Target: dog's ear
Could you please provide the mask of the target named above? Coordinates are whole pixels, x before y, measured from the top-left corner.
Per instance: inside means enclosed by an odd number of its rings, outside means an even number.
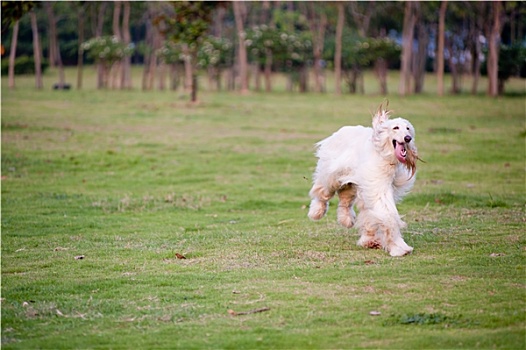
[[[375,129],[385,122],[389,119],[389,111],[385,110],[384,110],[382,105],[381,104],[377,111],[373,117],[372,122],[373,128],[375,128]]]

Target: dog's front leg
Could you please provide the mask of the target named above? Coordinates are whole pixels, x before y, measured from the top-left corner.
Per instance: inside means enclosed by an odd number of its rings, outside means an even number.
[[[384,232],[384,236],[386,241],[386,245],[385,246],[390,255],[394,257],[399,256],[403,256],[409,254],[413,251],[413,247],[407,245],[403,239],[401,234],[399,230],[395,229],[394,231],[389,228],[385,228]]]
[[[338,190],[339,203],[337,211],[337,215],[338,223],[343,226],[349,228],[353,227],[356,220],[356,215],[353,209],[353,205],[356,198],[356,186],[352,184],[347,184],[343,186]]]

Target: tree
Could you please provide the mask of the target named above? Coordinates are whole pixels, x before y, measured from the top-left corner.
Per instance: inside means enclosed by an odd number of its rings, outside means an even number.
[[[210,81],[216,81],[217,90],[221,90],[221,74],[223,68],[231,66],[231,58],[233,54],[233,45],[230,39],[212,36],[208,36],[199,49],[197,57],[198,59],[197,65],[201,68],[208,69]]]
[[[41,60],[42,54],[40,46],[40,42],[38,28],[37,19],[36,14],[34,10],[30,11],[31,24],[33,36],[33,49],[34,53],[35,75],[35,85],[37,89],[43,89],[42,69]]]
[[[23,15],[28,12],[31,11],[35,4],[33,1],[2,1],[1,5],[2,13],[2,35],[13,24],[13,31],[10,52],[8,72],[8,85],[10,89],[14,89],[15,87],[14,71],[19,28],[19,22]]]
[[[487,21],[486,30],[488,42],[488,56],[487,61],[488,83],[488,95],[494,97],[498,96],[498,60],[499,54],[500,34],[502,27],[501,18],[502,5],[500,1],[495,1],[489,4],[490,8],[489,17]]]
[[[19,27],[19,20],[16,20],[16,21],[13,27],[13,31],[11,44],[9,60],[8,77],[8,85],[10,89],[14,89],[15,87],[14,71],[15,65],[16,51],[18,35]]]
[[[218,3],[192,1],[172,2],[174,13],[162,13],[154,19],[154,23],[162,34],[165,35],[166,39],[182,45],[191,64],[192,85],[191,88],[191,102],[197,102],[197,73],[196,69],[197,55],[198,50],[212,21],[212,11]]]
[[[411,91],[411,66],[413,54],[412,55],[414,31],[417,17],[416,12],[418,5],[418,3],[410,1],[406,1],[405,5],[404,16],[402,40],[402,47],[401,64],[399,88],[399,93],[402,95],[408,95]]]
[[[322,54],[324,46],[325,32],[328,23],[327,20],[327,15],[325,12],[325,6],[321,6],[312,1],[303,3],[307,5],[305,11],[307,15],[309,26],[312,33],[313,41],[312,47],[313,51],[313,64],[315,79],[315,91],[320,92],[324,91],[324,79],[322,73]]]
[[[122,41],[122,37],[121,33],[120,22],[121,11],[122,5],[120,1],[113,1],[114,8],[113,15],[112,27],[113,31],[113,35],[118,41]],[[112,66],[110,72],[109,71],[111,82],[111,88],[120,88],[121,81],[119,78],[119,73],[121,73],[121,65],[122,65],[120,61],[116,61]]]
[[[345,19],[345,11],[343,2],[338,2],[337,4],[338,16],[336,29],[335,44],[334,71],[335,69],[335,94],[341,94],[341,84],[342,52],[342,40],[343,30]]]
[[[98,66],[102,67],[101,81],[97,85],[98,88],[107,88],[108,86],[111,69],[115,63],[121,61],[124,56],[131,55],[135,49],[130,45],[126,45],[115,36],[102,36],[93,38],[84,43],[83,44],[83,50],[88,52],[89,56],[94,59]]]
[[[360,39],[365,39],[369,34],[369,28],[373,14],[376,14],[376,3],[373,1],[364,2],[353,1],[349,2],[350,7],[350,11]],[[350,70],[346,72],[346,78],[351,93],[356,93],[359,89],[362,93],[364,92],[363,75],[362,74],[360,60],[351,58],[350,62],[352,62]]]
[[[437,64],[437,73],[438,95],[443,97],[444,93],[444,48],[445,26],[445,19],[447,7],[447,0],[441,2],[439,14],[438,37],[437,54],[436,52]]]
[[[81,89],[83,84],[83,57],[84,51],[81,43],[85,42],[84,41],[84,26],[85,22],[84,18],[85,10],[85,4],[81,2],[78,6],[77,14],[78,22],[78,40],[79,44],[77,54],[78,52],[77,65],[77,89]]]
[[[418,94],[423,91],[427,57],[428,57],[427,51],[429,42],[429,22],[428,18],[432,17],[434,18],[436,11],[435,6],[430,2],[422,2],[418,4],[417,10],[416,35],[418,44],[416,53],[413,56],[413,67],[412,72],[414,79],[414,93]]]
[[[521,65],[524,64],[526,57],[526,49],[519,43],[511,45],[502,45],[499,50],[498,69],[498,94],[501,95],[504,93],[504,89],[505,83],[510,77],[518,75],[520,71]]]
[[[131,7],[129,1],[123,1],[123,17],[121,34],[122,34],[123,43],[127,46],[129,46],[131,42],[130,27],[130,21]],[[121,88],[128,89],[132,89],[131,68],[131,56],[126,55],[123,60],[122,64],[121,83]]]
[[[44,7],[45,7],[49,22],[49,48],[50,66],[57,66],[59,74],[59,82],[56,87],[62,90],[65,86],[65,76],[63,64],[61,56],[57,33],[56,20],[55,15],[53,9],[53,2],[44,2]]]
[[[234,13],[237,33],[238,39],[238,56],[239,68],[240,90],[242,94],[246,94],[248,91],[248,67],[247,52],[245,44],[245,40],[246,34],[244,30],[244,19],[245,5],[243,1],[239,1],[232,2]]]

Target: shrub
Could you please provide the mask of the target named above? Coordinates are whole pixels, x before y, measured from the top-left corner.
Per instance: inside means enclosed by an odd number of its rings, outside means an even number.
[[[35,67],[34,58],[29,56],[23,56],[19,57],[15,59],[15,75],[30,74],[35,74]],[[1,75],[8,75],[9,59],[7,58],[2,60],[1,65]],[[43,74],[49,66],[49,62],[45,59],[42,59],[41,69]]]

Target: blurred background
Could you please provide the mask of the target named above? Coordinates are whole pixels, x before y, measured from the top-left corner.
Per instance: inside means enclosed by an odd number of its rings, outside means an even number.
[[[495,96],[506,93],[506,84],[510,79],[526,77],[526,4],[520,1],[458,2],[437,1],[423,2],[346,1],[340,2],[271,1],[211,2],[70,1],[66,2],[2,1],[2,76],[9,76],[9,88],[15,88],[17,74],[35,74],[37,88],[43,88],[41,75],[51,68],[58,72],[54,89],[81,89],[85,87],[102,89],[183,90],[195,101],[200,87],[210,90],[273,91],[277,87],[286,91],[332,93],[420,94],[426,91],[437,95],[467,93]],[[96,70],[96,80],[85,84],[83,71],[88,67]],[[363,74],[370,74],[376,84],[366,89]]]

